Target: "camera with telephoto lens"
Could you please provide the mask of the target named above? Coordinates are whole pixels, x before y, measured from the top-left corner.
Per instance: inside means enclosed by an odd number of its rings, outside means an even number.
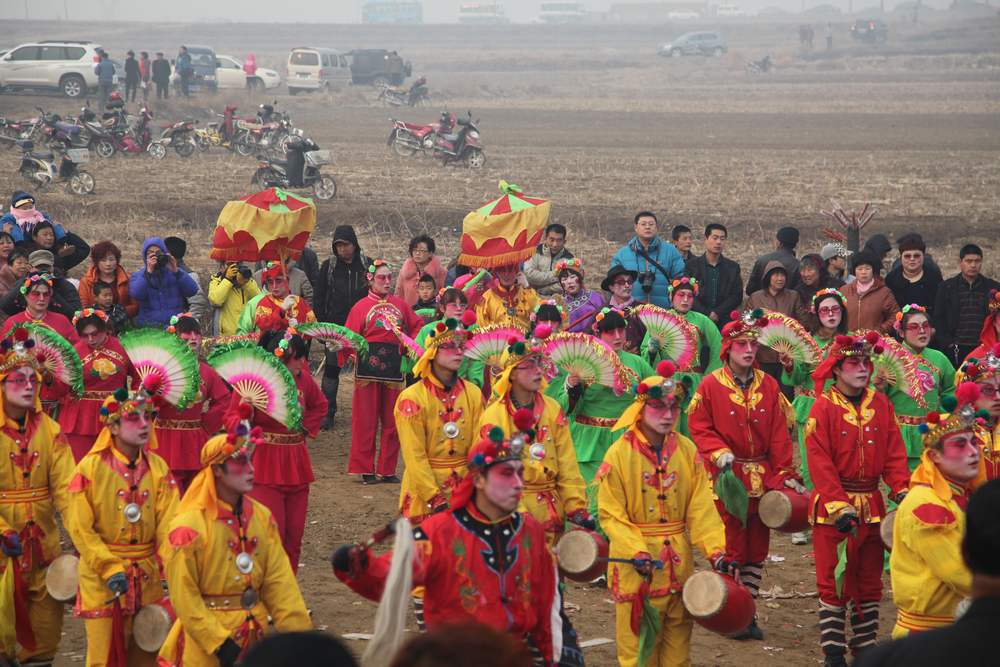
[[[646,272],[640,272],[638,275],[638,279],[642,290],[647,294],[652,292],[656,275],[651,270]]]
[[[162,253],[157,255],[155,262],[156,269],[164,268],[168,266],[169,262],[170,254]]]

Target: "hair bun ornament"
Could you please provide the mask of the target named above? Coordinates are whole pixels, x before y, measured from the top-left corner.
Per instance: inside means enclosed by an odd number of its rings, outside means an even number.
[[[656,371],[661,377],[668,378],[672,377],[676,371],[676,366],[671,360],[662,360],[657,364]]]
[[[527,408],[520,408],[513,414],[513,421],[516,428],[522,432],[530,430],[534,424],[534,416],[533,411]]]

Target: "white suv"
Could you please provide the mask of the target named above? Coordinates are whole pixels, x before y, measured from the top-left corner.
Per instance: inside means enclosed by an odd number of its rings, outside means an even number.
[[[42,41],[16,46],[0,57],[0,89],[37,88],[59,89],[70,98],[84,97],[89,90],[97,87],[98,82],[94,67],[100,45],[91,42],[77,41]]]

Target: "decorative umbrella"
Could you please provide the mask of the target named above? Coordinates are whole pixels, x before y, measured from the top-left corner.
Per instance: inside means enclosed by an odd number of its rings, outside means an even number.
[[[220,261],[248,261],[271,260],[283,261],[288,258],[298,258],[316,225],[316,209],[312,200],[277,188],[270,188],[239,200],[228,202],[218,216],[210,257]]]
[[[518,264],[530,258],[541,239],[549,219],[550,201],[524,195],[519,186],[500,180],[499,187],[504,195],[467,214],[463,222],[463,232],[460,243],[459,264],[475,268],[493,268]]]

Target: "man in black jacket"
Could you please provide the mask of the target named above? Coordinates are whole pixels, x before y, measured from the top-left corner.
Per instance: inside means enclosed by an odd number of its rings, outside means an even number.
[[[964,667],[983,667],[996,665],[998,656],[993,636],[1000,627],[1000,530],[997,519],[1000,514],[1000,480],[991,480],[972,494],[967,507],[962,551],[963,557],[972,574],[971,605],[951,626],[913,634],[907,637],[875,647],[860,655],[855,663],[855,667],[939,667],[943,665],[960,665]]]
[[[169,98],[169,86],[171,71],[170,63],[165,58],[163,52],[157,52],[155,60],[152,63],[152,79],[156,86],[157,99],[165,99]]]
[[[699,257],[694,257],[686,263],[686,275],[695,278],[701,286],[695,296],[693,309],[707,316],[721,328],[729,319],[729,314],[740,307],[743,299],[743,288],[740,266],[734,261],[723,256],[723,250],[728,236],[727,227],[718,223],[709,223],[704,230],[704,254]]]
[[[926,308],[929,314],[933,315],[936,293],[943,279],[939,268],[935,264],[926,262],[926,247],[921,235],[913,233],[901,236],[897,244],[901,262],[894,266],[885,277],[885,284],[892,291],[897,303],[900,307],[910,304],[918,304]]]
[[[967,244],[960,249],[960,273],[942,282],[937,291],[933,313],[935,329],[935,346],[947,355],[956,368],[960,366],[968,354],[979,345],[982,326],[988,311],[988,305],[991,291],[1000,289],[1000,283],[981,275],[983,251],[977,244]]]
[[[370,261],[363,255],[353,226],[341,225],[335,229],[332,247],[334,255],[323,262],[315,285],[313,309],[318,320],[343,325],[353,305],[368,293],[367,267]],[[332,429],[335,419],[339,386],[340,368],[336,354],[328,351],[325,357],[325,367],[321,387],[328,401],[328,413],[322,425],[323,431]]]
[[[140,70],[138,61],[135,57],[134,51],[130,50],[127,53],[127,57],[124,63],[125,75],[125,96],[126,102],[131,101],[135,101],[140,78]]]

